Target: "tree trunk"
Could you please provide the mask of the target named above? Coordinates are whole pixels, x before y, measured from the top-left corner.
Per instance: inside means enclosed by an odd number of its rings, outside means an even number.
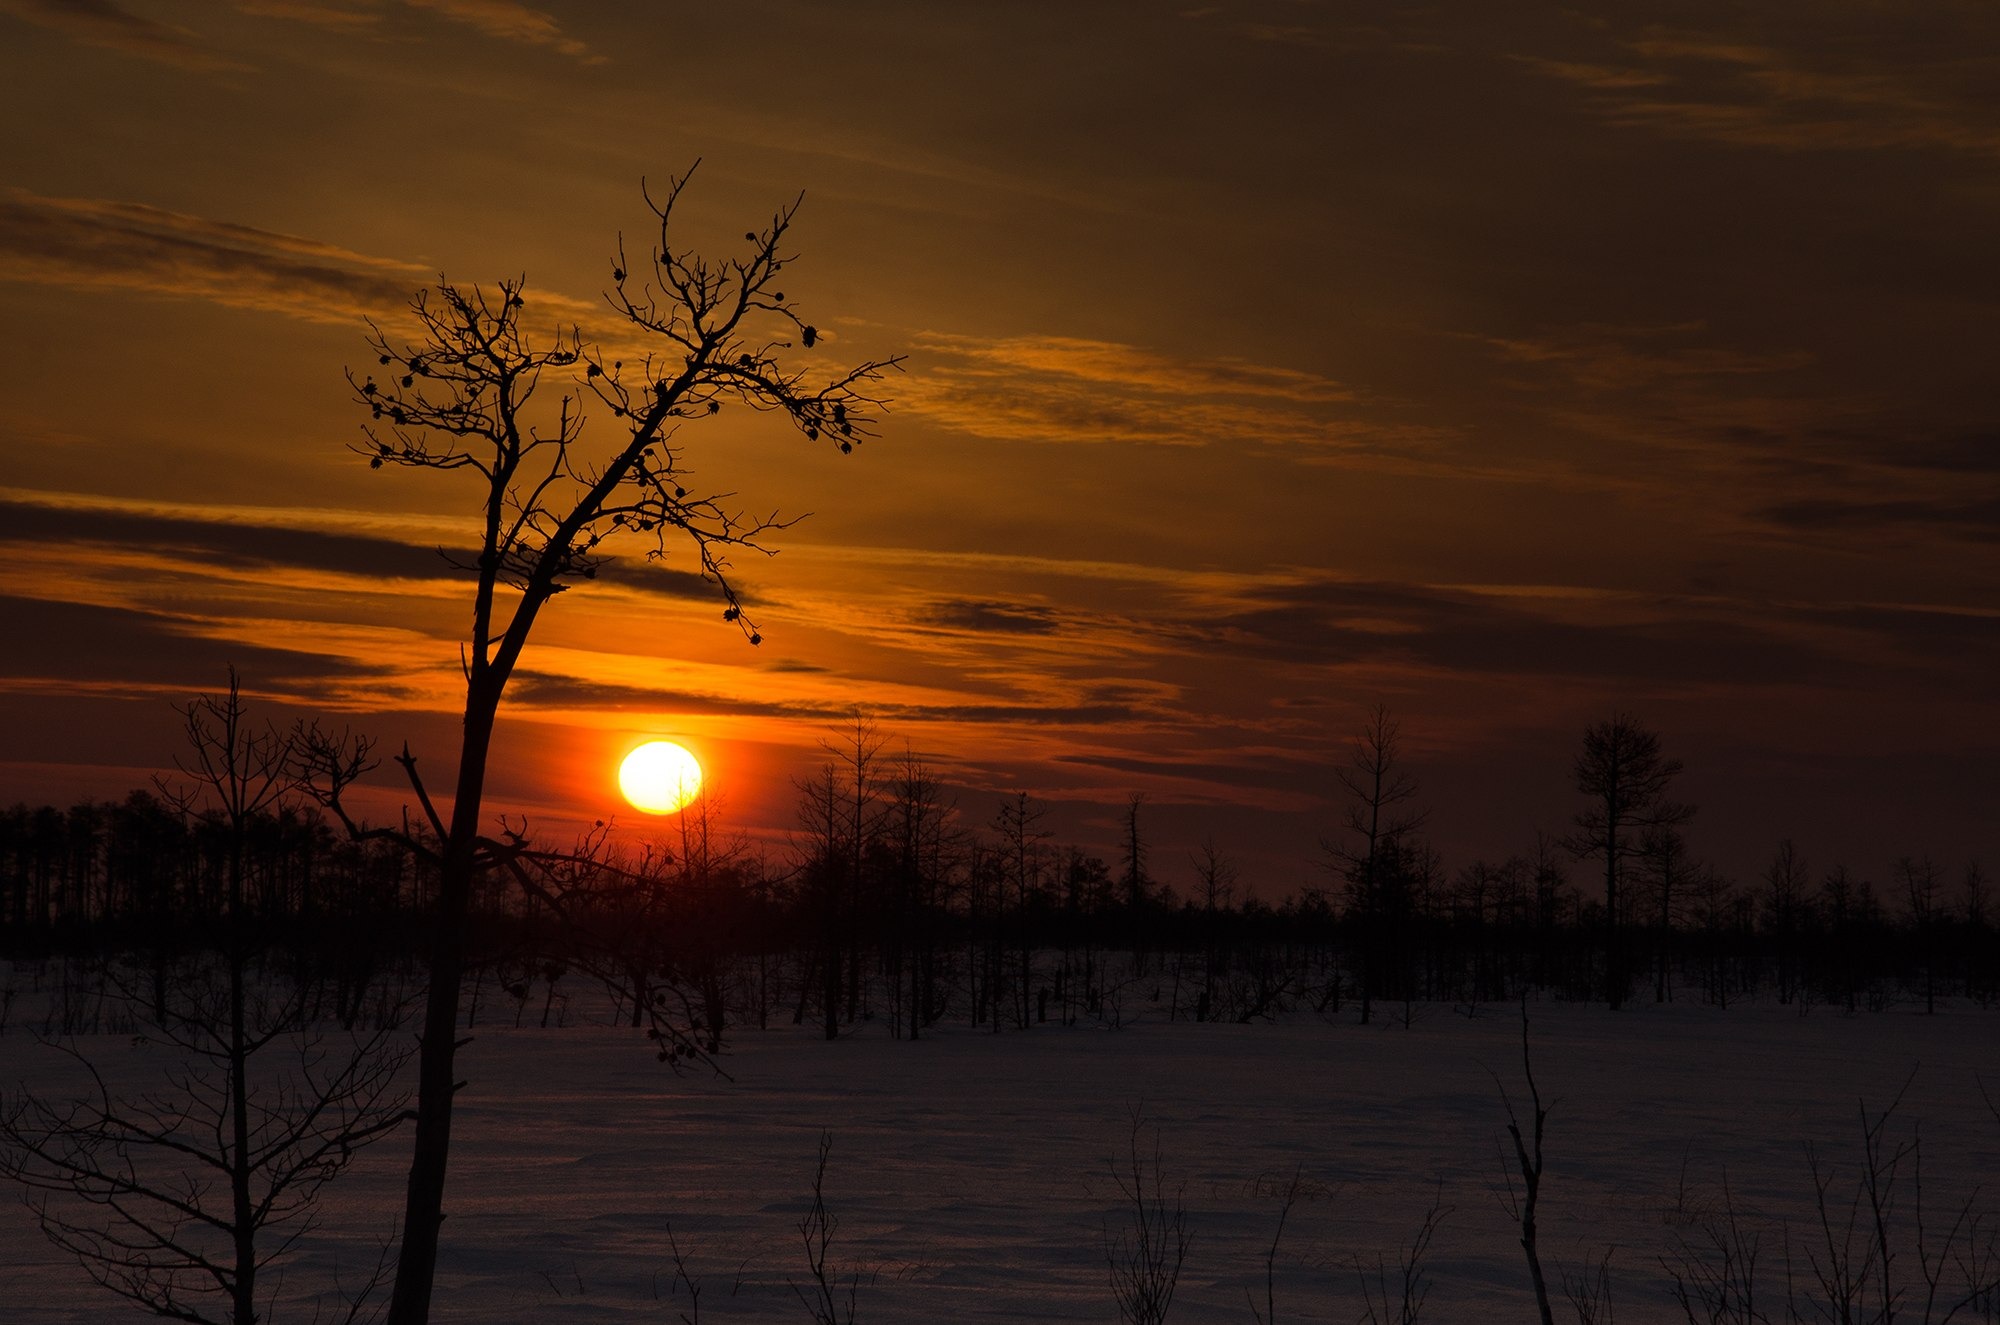
[[[420,1040],[418,1099],[401,1243],[387,1325],[427,1325],[439,1245],[455,1083],[456,1020],[463,973],[466,919],[476,862],[477,835],[485,772],[502,685],[487,674],[469,682],[462,750],[449,836],[442,864],[430,943],[429,980],[424,1025]]]
[[[229,863],[228,951],[230,1006],[229,1110],[232,1135],[229,1150],[235,1266],[232,1325],[257,1325],[256,1286],[258,1261],[255,1243],[256,1225],[250,1193],[252,1166],[249,1132],[247,1015],[245,982],[246,940],[243,912],[243,823],[240,815],[233,816]]]

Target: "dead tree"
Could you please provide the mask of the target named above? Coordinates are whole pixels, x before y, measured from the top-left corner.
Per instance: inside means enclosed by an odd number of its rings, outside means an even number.
[[[1342,819],[1352,845],[1329,839],[1321,845],[1350,891],[1350,914],[1355,922],[1359,963],[1360,1020],[1367,1025],[1382,979],[1383,915],[1390,909],[1382,893],[1391,881],[1386,858],[1398,854],[1404,838],[1422,826],[1425,815],[1406,806],[1418,794],[1418,784],[1400,765],[1400,726],[1379,703],[1371,709],[1369,719],[1351,743],[1346,762],[1335,769],[1335,777],[1348,800]]]
[[[1532,1144],[1524,1137],[1522,1125],[1504,1085],[1498,1082],[1507,1115],[1507,1130],[1513,1146],[1514,1162],[1524,1185],[1517,1195],[1509,1175],[1506,1186],[1509,1210],[1521,1229],[1519,1239],[1529,1271],[1541,1325],[1554,1325],[1548,1286],[1539,1254],[1537,1215],[1544,1169],[1543,1143],[1549,1108],[1545,1106],[1533,1074],[1528,1035],[1528,1021],[1525,996],[1521,1008],[1521,1038],[1523,1071],[1532,1109]]]
[[[1573,769],[1575,788],[1589,800],[1586,808],[1575,816],[1573,831],[1564,844],[1579,859],[1601,858],[1604,864],[1606,949],[1603,990],[1608,1004],[1614,1011],[1623,1005],[1629,980],[1621,923],[1620,885],[1624,882],[1626,863],[1643,852],[1647,831],[1675,828],[1693,817],[1694,807],[1667,799],[1668,788],[1682,770],[1681,762],[1663,756],[1659,735],[1622,712],[1587,729]]]
[[[678,436],[684,426],[734,405],[777,416],[812,442],[846,453],[874,431],[872,385],[900,360],[870,361],[817,376],[789,364],[821,339],[780,285],[796,200],[744,239],[740,256],[714,261],[681,244],[673,215],[688,176],[672,178],[662,198],[647,194],[657,231],[636,270],[620,242],[607,300],[623,335],[646,342],[632,359],[604,352],[574,326],[539,341],[527,331],[525,281],[511,278],[490,289],[442,283],[412,300],[413,341],[373,328],[374,370],[347,374],[356,400],[371,416],[360,452],[372,466],[462,473],[477,495],[478,544],[454,561],[472,580],[469,632],[461,651],[466,687],[460,749],[450,802],[435,805],[407,749],[400,760],[440,847],[438,888],[428,950],[429,984],[421,1046],[415,1137],[390,1325],[425,1325],[442,1219],[455,1073],[455,1020],[466,956],[468,905],[474,881],[484,869],[504,866],[510,845],[484,836],[483,791],[499,705],[542,612],[558,594],[609,569],[620,541],[657,560],[685,552],[722,600],[721,615],[753,645],[762,642],[731,580],[731,553],[770,551],[763,539],[791,523],[780,516],[747,513],[725,492],[697,489]],[[587,428],[587,404],[609,420],[598,430]],[[541,392],[558,383],[553,403]]]
[[[407,1054],[390,1045],[391,1024],[364,1035],[317,1033],[306,1021],[304,990],[261,966],[246,905],[245,837],[254,817],[279,805],[294,792],[291,737],[249,723],[233,668],[226,694],[200,697],[181,708],[189,750],[178,763],[193,784],[177,793],[183,803],[203,806],[227,835],[226,899],[216,948],[191,954],[153,990],[120,989],[148,1039],[173,1055],[162,1086],[140,1094],[119,1094],[75,1044],[52,1045],[75,1069],[77,1089],[65,1096],[24,1093],[0,1099],[0,1173],[24,1185],[44,1233],[98,1284],[154,1314],[183,1321],[255,1325],[268,1292],[260,1277],[311,1232],[321,1190],[367,1145],[405,1120],[397,1076]],[[349,1301],[351,1318],[374,1281]]]
[[[1378,1257],[1372,1269],[1357,1259],[1355,1266],[1363,1296],[1365,1325],[1420,1325],[1428,1296],[1430,1279],[1426,1261],[1437,1231],[1453,1209],[1443,1204],[1442,1182],[1408,1246],[1400,1253],[1393,1275],[1385,1259]]]
[[[859,1272],[843,1273],[830,1257],[830,1247],[840,1222],[825,1202],[825,1175],[832,1142],[831,1133],[823,1130],[818,1145],[810,1206],[797,1225],[811,1278],[810,1286],[791,1285],[816,1325],[854,1325],[859,1281]]]
[[[1141,1147],[1146,1122],[1137,1110],[1132,1114],[1125,1160],[1108,1165],[1126,1211],[1126,1224],[1115,1233],[1107,1226],[1103,1235],[1111,1285],[1123,1325],[1161,1325],[1171,1305],[1191,1240],[1182,1197],[1178,1189],[1169,1197],[1163,1171],[1161,1142],[1155,1130],[1149,1151]]]

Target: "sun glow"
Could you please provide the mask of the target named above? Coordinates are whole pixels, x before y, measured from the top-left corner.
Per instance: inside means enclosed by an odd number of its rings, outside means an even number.
[[[627,801],[642,812],[659,815],[675,813],[685,807],[698,794],[702,780],[702,770],[693,755],[681,745],[665,741],[655,741],[640,745],[627,755],[620,766],[618,777],[620,788]]]

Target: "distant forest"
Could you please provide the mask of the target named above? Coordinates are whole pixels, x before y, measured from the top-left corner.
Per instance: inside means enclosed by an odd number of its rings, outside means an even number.
[[[715,1053],[734,1028],[806,1023],[832,1037],[866,1021],[913,1039],[946,1022],[995,1031],[1151,1016],[1244,1022],[1301,1015],[1395,1020],[1428,1003],[1481,1004],[1533,995],[1571,1000],[1729,1003],[1750,998],[1854,1012],[2000,997],[2000,945],[1982,872],[1908,856],[1879,883],[1835,866],[1814,872],[1787,841],[1756,880],[1731,880],[1691,859],[1681,828],[1694,811],[1665,799],[1678,766],[1660,756],[1657,737],[1623,717],[1592,728],[1576,770],[1586,806],[1570,836],[1539,835],[1523,854],[1450,866],[1423,839],[1413,783],[1398,768],[1395,725],[1379,710],[1340,778],[1350,797],[1340,836],[1326,843],[1325,882],[1273,905],[1242,888],[1230,859],[1209,845],[1194,851],[1185,892],[1155,882],[1144,799],[1128,803],[1123,848],[1112,860],[1057,844],[1041,825],[1046,807],[1026,793],[1007,798],[990,824],[969,824],[919,757],[885,757],[883,740],[864,719],[830,743],[817,774],[798,783],[798,821],[788,850],[755,852],[699,801],[667,826],[668,844],[634,857],[600,831],[561,849],[523,842],[485,872],[475,901],[467,1022],[558,1025],[581,990],[633,1026],[651,1025],[667,1056]],[[160,987],[231,927],[267,970],[307,989],[317,1015],[348,1025],[376,1024],[422,983],[421,956],[437,867],[406,840],[349,831],[301,793],[236,819],[187,798],[136,790],[121,801],[0,811],[0,952],[15,963],[0,1009],[31,979],[64,981],[33,1001],[51,1031],[93,1030],[118,1002],[90,996],[90,970],[120,969],[119,988]],[[1611,785],[1593,781],[1593,742],[1611,741]],[[230,878],[240,878],[243,906],[230,927]]]

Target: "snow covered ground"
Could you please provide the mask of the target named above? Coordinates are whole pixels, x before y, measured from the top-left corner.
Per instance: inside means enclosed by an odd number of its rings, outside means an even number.
[[[1250,1322],[1284,1186],[1298,1170],[1305,1183],[1275,1258],[1279,1320],[1353,1322],[1362,1309],[1355,1262],[1394,1261],[1439,1193],[1448,1209],[1431,1252],[1428,1322],[1532,1319],[1533,1304],[1503,1189],[1505,1117],[1496,1076],[1525,1112],[1516,1009],[1490,1006],[1471,1018],[1449,1008],[1421,1009],[1413,1025],[1199,1025],[1142,1019],[1119,1030],[1041,1028],[994,1037],[958,1029],[912,1045],[869,1029],[831,1045],[793,1030],[741,1034],[724,1062],[732,1080],[659,1066],[636,1031],[483,1029],[465,1054],[435,1320],[446,1322],[673,1322],[692,1309],[667,1247],[668,1224],[701,1291],[699,1321],[807,1321],[799,1230],[822,1128],[833,1135],[824,1194],[837,1219],[830,1259],[856,1274],[859,1323],[1115,1321],[1103,1248],[1127,1218],[1108,1164],[1125,1151],[1135,1110],[1157,1131],[1167,1180],[1182,1191],[1193,1239],[1170,1322]],[[1981,1097],[1980,1073],[2000,1099],[2000,1015],[1961,1008],[1929,1019],[1903,1011],[1854,1018],[1768,1006],[1604,1008],[1531,1004],[1534,1064],[1550,1113],[1541,1238],[1552,1281],[1610,1252],[1617,1319],[1627,1325],[1678,1319],[1659,1259],[1721,1205],[1724,1173],[1744,1224],[1764,1228],[1763,1263],[1775,1286],[1784,1270],[1779,1220],[1789,1221],[1797,1266],[1813,1203],[1806,1144],[1836,1167],[1843,1200],[1857,1171],[1860,1102],[1879,1110],[1910,1084],[1891,1129],[1899,1139],[1921,1121],[1926,1204],[1934,1218],[1988,1176],[2000,1182],[2000,1126]],[[46,1247],[25,1209],[0,1200],[0,1321],[22,1325],[133,1319]],[[398,1134],[331,1189],[329,1226],[293,1268],[287,1289],[299,1288],[338,1257],[351,1270],[398,1209],[407,1138]],[[47,1070],[18,1028],[0,1039],[0,1081]],[[121,1075],[144,1068],[148,1048],[104,1036],[88,1048]]]

